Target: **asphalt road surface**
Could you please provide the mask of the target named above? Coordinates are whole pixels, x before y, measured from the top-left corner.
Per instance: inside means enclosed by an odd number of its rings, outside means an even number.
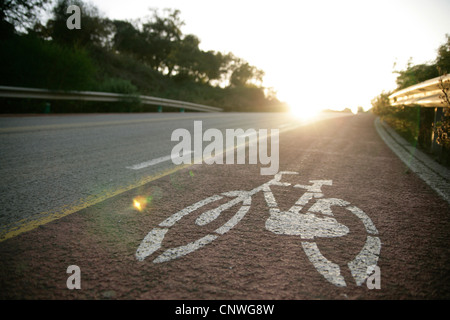
[[[0,169],[2,178],[0,216],[0,298],[5,299],[261,299],[450,299],[450,207],[445,200],[407,167],[385,144],[375,129],[373,115],[324,115],[317,121],[301,121],[287,114],[186,114],[100,115],[0,118]],[[260,175],[263,163],[251,164],[247,156],[245,164],[216,164],[174,165],[167,157],[176,143],[170,140],[173,131],[181,127],[193,132],[194,119],[203,121],[203,129],[216,128],[223,132],[229,128],[279,129],[279,175]],[[66,269],[74,265],[80,269],[79,277],[74,279]],[[80,285],[80,289],[69,289],[70,283]]]

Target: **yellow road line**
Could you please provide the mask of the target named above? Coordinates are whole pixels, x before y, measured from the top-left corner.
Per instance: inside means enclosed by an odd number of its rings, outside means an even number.
[[[84,199],[81,199],[76,202],[54,210],[46,212],[42,212],[27,219],[23,219],[17,222],[10,224],[10,227],[4,233],[0,234],[0,242],[1,242],[25,232],[30,231],[38,227],[76,212],[99,203],[113,197],[151,182],[176,172],[182,169],[192,166],[192,164],[187,165],[181,165],[154,175],[143,178],[137,182],[124,187],[113,190],[106,191],[100,194],[90,196]]]
[[[102,193],[90,196],[84,199],[81,199],[76,202],[54,210],[40,213],[28,218],[12,223],[4,229],[7,229],[0,234],[0,242],[7,240],[28,231],[35,229],[40,226],[69,215],[123,193],[142,186],[146,184],[176,172],[182,169],[190,167],[194,165],[195,161],[191,164],[178,165],[174,168],[141,179],[137,182],[124,187],[113,190],[106,191]],[[306,124],[298,124],[280,129],[279,128],[279,133],[287,132],[302,126]],[[226,153],[229,150],[240,147],[242,144],[222,151],[222,153]],[[271,137],[272,133],[268,134],[267,138]]]

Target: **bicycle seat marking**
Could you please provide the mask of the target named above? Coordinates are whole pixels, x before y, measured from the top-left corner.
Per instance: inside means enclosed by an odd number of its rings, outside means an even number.
[[[352,261],[347,264],[357,285],[361,286],[366,280],[369,275],[367,272],[368,268],[376,266],[381,250],[381,240],[377,237],[378,232],[372,221],[362,210],[346,201],[335,198],[324,198],[322,191],[322,186],[332,186],[332,180],[310,180],[311,185],[304,185],[296,184],[291,187],[305,190],[304,193],[288,211],[281,211],[271,190],[270,186],[277,186],[290,187],[290,183],[281,182],[282,175],[299,173],[286,171],[277,173],[272,180],[249,191],[232,191],[212,196],[202,200],[175,213],[151,230],[142,241],[136,252],[137,260],[142,261],[160,249],[165,235],[169,229],[185,216],[201,208],[206,205],[225,198],[232,198],[229,201],[199,215],[195,221],[197,225],[204,226],[218,218],[222,212],[240,203],[241,205],[237,212],[226,222],[212,233],[185,245],[165,250],[153,260],[153,263],[162,263],[179,258],[193,252],[210,243],[233,228],[247,213],[251,206],[252,196],[259,192],[263,193],[270,215],[265,224],[266,229],[274,234],[295,236],[299,237],[306,256],[320,274],[328,281],[336,286],[345,287],[346,283],[339,266],[326,258],[320,251],[314,239],[323,237],[328,238],[341,237],[347,235],[350,231],[348,227],[338,222],[334,217],[332,207],[343,207],[362,221],[367,233],[366,241],[361,250]],[[300,211],[313,200],[317,201],[304,213]]]

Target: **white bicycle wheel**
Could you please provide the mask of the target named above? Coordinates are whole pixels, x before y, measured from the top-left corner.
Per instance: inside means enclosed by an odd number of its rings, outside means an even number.
[[[186,255],[210,243],[233,228],[245,215],[249,210],[251,203],[251,197],[247,191],[232,191],[206,198],[173,214],[148,233],[139,246],[135,255],[137,260],[142,261],[160,249],[165,236],[169,229],[185,216],[190,214],[195,211],[200,209],[206,205],[224,198],[225,197],[233,197],[235,198],[215,208],[202,213],[196,220],[196,225],[203,226],[213,221],[219,217],[222,212],[242,202],[237,212],[226,222],[212,233],[194,241],[178,247],[167,249],[153,260],[154,263],[160,263],[169,261]]]

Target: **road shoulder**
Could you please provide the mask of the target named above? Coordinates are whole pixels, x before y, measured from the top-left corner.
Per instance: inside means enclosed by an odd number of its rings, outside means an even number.
[[[445,200],[450,204],[450,170],[436,162],[423,152],[414,147],[398,134],[386,123],[378,118],[375,119],[375,126],[378,133],[382,139],[386,144],[408,167],[411,171],[415,173],[423,180]]]

